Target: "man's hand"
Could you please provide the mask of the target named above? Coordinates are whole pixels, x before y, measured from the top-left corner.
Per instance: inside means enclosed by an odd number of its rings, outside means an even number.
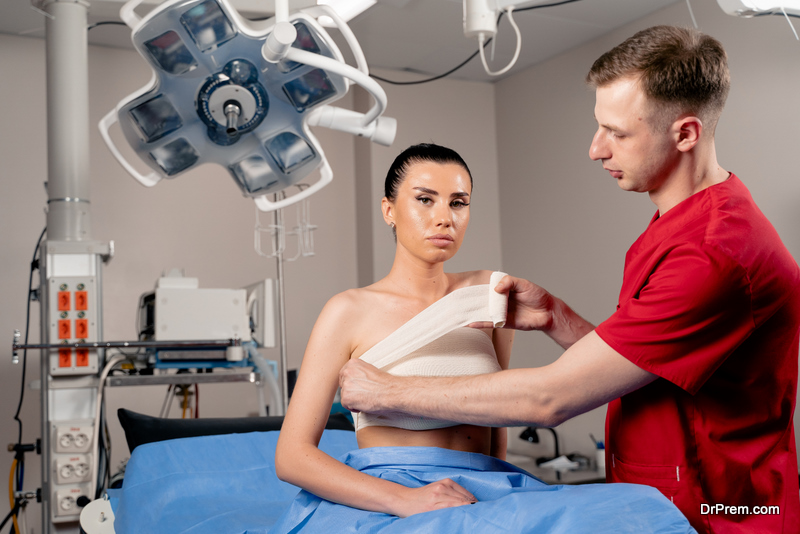
[[[378,414],[383,412],[390,411],[392,407],[385,404],[392,384],[398,378],[381,371],[370,364],[356,358],[348,361],[339,372],[339,382],[341,389],[341,402],[344,407],[354,412],[361,412]]]
[[[509,298],[506,323],[504,327],[519,330],[549,330],[553,322],[553,310],[556,300],[552,295],[538,285],[524,279],[508,276],[504,276],[494,289],[496,292],[507,294]],[[492,324],[488,322],[471,323],[471,327],[491,328]]]
[[[474,503],[478,500],[468,491],[448,478],[417,488],[408,488],[408,498],[401,498],[391,512],[400,517],[406,517],[416,514],[451,507]]]
[[[494,290],[508,295],[507,319],[504,327],[519,330],[539,330],[544,332],[561,346],[566,349],[594,329],[593,325],[581,317],[562,301],[551,294],[541,287],[527,280],[509,276],[505,276],[497,285]],[[494,326],[489,322],[478,322],[468,325],[475,328],[490,328]]]

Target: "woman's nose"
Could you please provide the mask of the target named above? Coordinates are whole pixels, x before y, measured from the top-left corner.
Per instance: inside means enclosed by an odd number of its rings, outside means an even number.
[[[449,203],[440,203],[437,207],[435,214],[437,226],[451,227],[452,222],[452,213],[450,208]]]

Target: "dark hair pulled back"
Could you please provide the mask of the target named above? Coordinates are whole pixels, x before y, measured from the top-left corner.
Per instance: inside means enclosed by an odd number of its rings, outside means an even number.
[[[443,164],[453,163],[462,166],[467,172],[472,187],[472,177],[468,166],[461,156],[453,150],[436,144],[424,143],[410,146],[396,157],[387,174],[385,181],[385,197],[391,201],[395,200],[399,186],[403,182],[410,167],[417,163],[428,162]]]

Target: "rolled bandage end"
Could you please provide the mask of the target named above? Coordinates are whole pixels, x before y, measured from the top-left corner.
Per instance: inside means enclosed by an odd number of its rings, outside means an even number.
[[[505,294],[495,292],[495,288],[502,278],[508,275],[507,273],[496,271],[491,274],[489,285],[489,314],[495,328],[502,328],[505,324],[507,318],[508,296]]]

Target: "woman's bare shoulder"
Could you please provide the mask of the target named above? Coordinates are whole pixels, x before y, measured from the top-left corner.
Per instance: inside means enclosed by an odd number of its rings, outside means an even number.
[[[451,283],[451,286],[455,289],[471,286],[484,284],[488,284],[493,271],[489,270],[477,270],[475,271],[469,271],[458,273],[447,273]]]
[[[356,315],[363,312],[380,300],[385,293],[380,282],[366,287],[349,289],[337,294],[330,298],[323,309],[323,314],[332,314],[339,315],[343,314]]]

